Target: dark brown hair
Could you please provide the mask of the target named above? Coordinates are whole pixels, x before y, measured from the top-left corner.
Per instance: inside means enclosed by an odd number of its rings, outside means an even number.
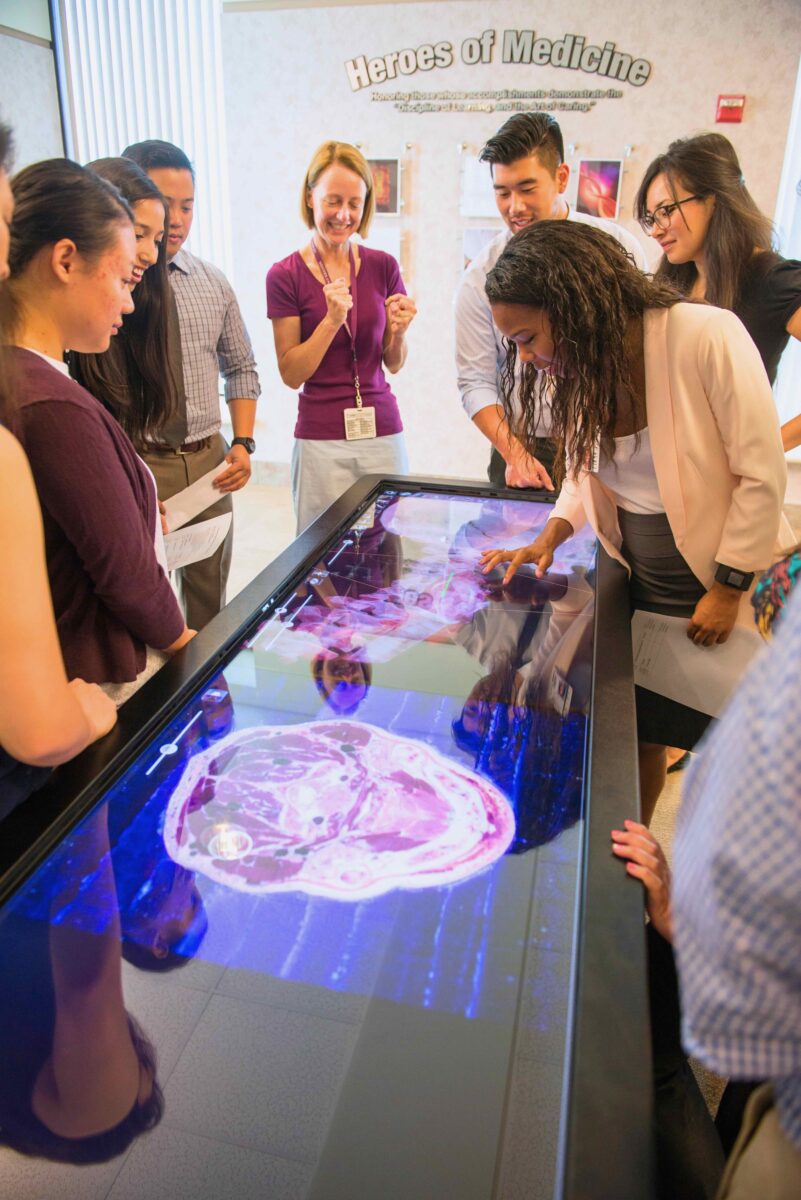
[[[14,290],[29,264],[40,250],[63,239],[73,240],[81,255],[90,262],[99,258],[112,244],[118,227],[133,222],[132,210],[116,188],[87,169],[68,159],[49,159],[25,168],[10,180],[15,203],[9,250],[10,279],[4,287],[9,301],[7,319],[12,330],[19,320],[19,311]]]
[[[614,433],[620,392],[634,396],[626,339],[631,318],[641,317],[647,308],[669,307],[682,298],[672,287],[643,275],[620,243],[597,228],[577,222],[545,220],[533,224],[512,238],[486,279],[485,290],[491,304],[511,304],[542,310],[550,323],[556,359],[565,373],[549,379],[529,364],[522,365],[519,393],[523,420],[517,431],[527,451],[535,453],[536,431],[546,393],[551,412],[552,437],[557,441],[556,476],[563,479],[565,449],[573,465],[581,467],[598,442],[611,460],[614,453]],[[512,419],[516,379],[517,347],[509,341],[502,379],[502,402],[507,419]]]
[[[174,304],[168,277],[165,238],[159,246],[158,261],[146,270],[135,292],[135,311],[126,316],[121,331],[104,354],[71,353],[69,361],[71,375],[110,411],[140,450],[147,442],[158,440],[160,432],[177,410],[180,383],[175,377],[177,322],[170,319],[170,306]],[[164,198],[155,184],[143,170],[127,157],[101,159],[87,165],[90,170],[116,187],[132,209],[142,200],[156,199],[164,206],[166,227],[168,213]]]
[[[157,1064],[155,1048],[131,1013],[126,1013],[130,1038],[141,1070],[153,1080],[149,1096],[141,1103],[138,1098],[125,1118],[110,1128],[99,1133],[82,1137],[66,1137],[53,1132],[33,1114],[29,1104],[20,1107],[19,1112],[4,1112],[0,1138],[0,1143],[28,1156],[75,1164],[86,1164],[106,1162],[119,1157],[136,1138],[156,1127],[162,1119],[164,1108],[164,1096],[156,1077]]]
[[[746,272],[755,252],[772,249],[772,224],[759,209],[746,187],[735,149],[726,137],[717,133],[706,133],[672,142],[667,151],[651,162],[640,185],[635,202],[635,214],[641,222],[647,213],[647,193],[655,178],[664,173],[675,200],[677,184],[697,196],[716,198],[704,241],[704,254],[707,277],[705,299],[716,306],[733,309],[739,300]],[[657,278],[668,281],[684,294],[689,294],[697,278],[697,268],[693,262],[673,265],[664,256],[657,271]]]
[[[564,159],[563,137],[557,121],[547,113],[541,112],[517,113],[508,119],[493,137],[489,139],[479,154],[480,161],[495,164],[508,165],[524,157],[536,154],[543,166],[553,175]]]
[[[33,258],[42,248],[64,239],[72,240],[81,254],[90,261],[99,258],[112,243],[117,226],[133,223],[133,211],[118,190],[93,172],[68,159],[49,159],[27,167],[13,177],[11,183],[15,204],[9,259],[12,276],[20,276]]]
[[[194,169],[190,160],[183,150],[171,143],[157,139],[151,139],[131,144],[122,151],[122,156],[136,163],[145,172],[157,169],[165,169],[188,170],[194,181],[195,176]]]

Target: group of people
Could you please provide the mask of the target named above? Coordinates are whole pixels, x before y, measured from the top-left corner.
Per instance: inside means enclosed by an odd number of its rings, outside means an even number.
[[[648,167],[636,198],[636,216],[664,253],[652,276],[639,241],[617,224],[573,212],[565,197],[569,174],[558,124],[546,113],[513,115],[483,149],[505,229],[463,275],[456,299],[456,373],[464,410],[492,446],[488,476],[496,487],[545,489],[557,495],[551,518],[530,547],[484,553],[486,572],[506,563],[506,583],[526,561],[544,576],[558,547],[588,521],[605,549],[629,573],[631,608],[686,618],[688,635],[701,648],[724,642],[750,611],[743,598],[793,539],[781,513],[786,481],[784,451],[801,443],[801,416],[780,427],[770,387],[788,337],[801,338],[801,264],[783,259],[772,250],[770,224],[750,197],[731,143],[716,133],[676,141]],[[84,167],[64,159],[34,164],[10,178],[11,132],[0,126],[0,522],[4,551],[0,572],[0,758],[1,814],[15,805],[39,772],[70,757],[112,728],[117,706],[222,607],[231,553],[231,531],[217,553],[168,580],[163,539],[163,501],[213,470],[220,499],[202,518],[231,511],[231,495],[250,478],[258,381],[251,345],[232,288],[219,270],[186,251],[194,204],[194,169],[183,151],[167,142],[145,141]],[[364,473],[405,474],[408,466],[399,408],[386,376],[403,368],[415,309],[394,258],[365,244],[376,199],[369,166],[357,147],[329,140],[316,151],[302,184],[299,210],[310,240],[267,274],[267,306],[281,379],[300,394],[291,475],[298,532]],[[665,871],[646,827],[664,783],[668,748],[693,749],[710,721],[695,710],[638,687],[637,713],[644,825],[617,833],[616,850],[664,907]],[[787,1154],[801,1160],[798,1004],[776,1034],[776,1055],[748,1058],[760,1076],[783,1075],[780,1110]],[[699,958],[706,927],[679,943],[679,966]],[[229,447],[220,433],[220,375],[235,437]],[[676,907],[691,927],[692,898],[685,886]],[[781,636],[786,644],[798,622],[790,615]]]
[[[654,1046],[660,1196],[789,1197],[801,1189],[801,984],[797,968],[801,896],[795,866],[801,820],[793,750],[800,597],[789,598],[799,567],[798,550],[780,559],[793,537],[781,513],[785,487],[784,450],[799,444],[798,417],[780,429],[770,387],[787,338],[801,336],[801,264],[783,260],[771,249],[771,226],[750,197],[729,140],[713,133],[679,141],[648,167],[635,203],[642,227],[659,240],[664,256],[653,278],[642,274],[619,233],[573,222],[563,195],[567,174],[556,124],[545,114],[525,114],[509,121],[484,150],[509,231],[492,243],[463,279],[457,304],[460,381],[465,408],[495,447],[489,476],[510,486],[549,486],[551,469],[562,490],[541,536],[522,551],[487,551],[485,570],[507,563],[506,580],[526,561],[545,574],[557,547],[586,522],[629,573],[631,608],[687,618],[687,634],[701,647],[726,642],[737,621],[751,621],[747,596],[757,573],[780,560],[761,583],[760,627],[787,605],[786,620],[770,656],[759,658],[690,774],[677,838],[675,904],[664,854],[646,826],[664,782],[668,747],[694,748],[710,719],[694,710],[638,687],[637,706],[643,824],[632,821],[612,833],[614,851],[646,887],[650,911],[649,970]],[[721,1105],[720,1141],[712,1128],[678,1042],[679,996],[669,941],[676,938],[686,1045],[710,1066],[734,1078]],[[769,789],[768,814],[770,833],[758,835],[754,799]],[[724,1148],[732,1152],[721,1182]]]

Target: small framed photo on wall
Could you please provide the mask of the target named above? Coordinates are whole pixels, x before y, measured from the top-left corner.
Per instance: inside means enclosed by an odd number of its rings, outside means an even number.
[[[400,160],[396,158],[367,159],[372,174],[375,194],[375,214],[380,215],[395,216],[400,214]]]
[[[579,161],[579,176],[577,194],[577,211],[584,214],[614,220],[618,217],[622,174],[622,160],[583,160]]]
[[[461,189],[460,212],[463,217],[490,218],[498,216],[490,167],[485,163],[480,162],[476,155],[463,154],[461,158]]]

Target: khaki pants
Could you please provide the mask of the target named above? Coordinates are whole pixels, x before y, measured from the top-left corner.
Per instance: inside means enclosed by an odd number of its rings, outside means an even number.
[[[754,1092],[747,1105],[740,1134],[727,1163],[717,1200],[797,1200],[801,1195],[801,1153],[785,1134],[779,1122],[770,1084],[765,1084]]]
[[[188,626],[199,631],[224,607],[226,600],[226,587],[230,569],[233,541],[233,520],[228,534],[214,555],[175,572],[175,581]],[[199,479],[223,461],[228,448],[221,434],[211,436],[209,448],[189,454],[183,454],[169,449],[161,450],[150,449],[141,456],[152,471],[157,483],[159,500],[166,500]],[[195,524],[225,513],[233,512],[232,494],[227,494],[188,524]]]
[[[294,439],[291,465],[291,482],[298,535],[365,474],[408,475],[408,459],[403,432],[364,440],[348,441],[344,439]]]

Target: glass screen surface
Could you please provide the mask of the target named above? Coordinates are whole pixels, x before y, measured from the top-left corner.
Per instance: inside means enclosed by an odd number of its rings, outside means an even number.
[[[548,519],[551,505],[429,492],[385,490],[322,555],[299,585],[276,600],[215,680],[203,687],[149,745],[97,807],[6,906],[0,918],[0,955],[17,978],[12,1027],[31,1044],[4,1087],[20,1127],[30,1118],[40,1140],[67,1118],[31,1101],[53,1056],[59,1017],[103,980],[111,1000],[139,1021],[159,1060],[155,1073],[166,1102],[147,1139],[137,1127],[112,1157],[126,1174],[178,1171],[189,1140],[201,1137],[209,1165],[194,1194],[215,1195],[211,1181],[237,1147],[271,1162],[277,1183],[265,1194],[254,1164],[253,1196],[552,1195],[564,1059],[592,668],[595,538],[587,531],[567,541],[542,580],[525,568],[505,587],[501,569],[485,577],[477,564],[484,549],[529,544]],[[114,1053],[132,1069],[129,1026],[119,1010]],[[88,1112],[66,1140],[95,1144]],[[116,1082],[118,1110],[135,1093]],[[164,1144],[157,1164],[143,1147]],[[84,955],[87,977],[69,967]],[[71,1107],[87,1107],[85,1085]],[[52,1163],[53,1147],[33,1152]]]

